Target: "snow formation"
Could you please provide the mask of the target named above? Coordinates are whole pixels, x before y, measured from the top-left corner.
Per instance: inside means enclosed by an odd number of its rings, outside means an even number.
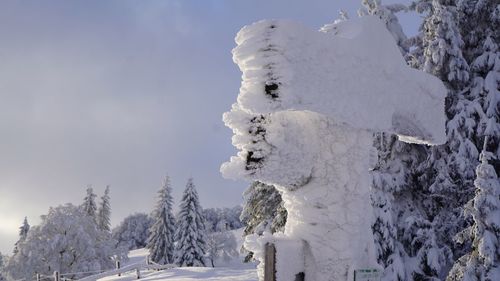
[[[243,28],[236,37],[237,46],[233,51],[233,58],[244,74],[238,101],[229,113],[224,114],[224,123],[234,131],[233,143],[240,151],[230,162],[223,164],[221,171],[225,177],[256,180],[276,186],[282,194],[288,214],[285,235],[287,239],[305,240],[304,265],[306,280],[347,280],[355,268],[377,267],[371,226],[370,181],[368,171],[373,162],[372,135],[375,131],[396,133],[401,140],[414,143],[439,144],[445,141],[444,99],[446,91],[441,82],[434,77],[410,68],[406,65],[392,36],[377,18],[367,16],[359,19],[338,22],[334,33],[312,31],[297,23],[278,20],[262,21]],[[283,271],[295,271],[278,261],[278,279]],[[261,259],[262,253],[256,250],[256,257]]]

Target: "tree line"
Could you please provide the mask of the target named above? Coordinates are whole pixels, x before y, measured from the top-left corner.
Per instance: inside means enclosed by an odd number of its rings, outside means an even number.
[[[220,258],[227,260],[238,256],[235,237],[229,230],[241,227],[239,219],[242,207],[203,210],[192,178],[188,180],[179,205],[179,213],[173,216],[173,198],[169,177],[166,176],[158,193],[156,206],[151,214],[134,214],[125,218],[123,222],[112,230],[111,221],[110,187],[106,186],[104,193],[98,203],[92,186],[87,187],[85,196],[81,205],[77,206],[70,203],[56,207],[49,208],[48,214],[41,216],[41,223],[31,228],[26,217],[19,231],[19,240],[15,243],[12,256],[5,258],[0,254],[0,280],[32,279],[35,274],[51,275],[55,270],[63,274],[85,272],[66,276],[73,279],[114,268],[116,261],[127,261],[128,250],[146,247],[150,251],[149,260],[159,264],[175,264],[179,266],[215,266],[215,262]]]

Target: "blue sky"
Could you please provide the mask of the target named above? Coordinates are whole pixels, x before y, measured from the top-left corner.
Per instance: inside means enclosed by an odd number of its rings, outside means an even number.
[[[193,177],[204,207],[233,206],[241,203],[241,195],[248,183],[222,179],[219,166],[236,152],[231,143],[231,132],[221,121],[223,112],[229,110],[238,93],[241,75],[231,56],[235,35],[242,26],[264,18],[284,18],[298,20],[315,29],[334,20],[341,8],[354,17],[359,1],[299,1],[275,0],[238,1],[234,0],[90,1],[19,1],[9,0],[0,2],[0,156],[0,252],[10,253],[17,238],[18,228],[25,215],[32,224],[36,224],[49,207],[69,202],[80,204],[88,184],[92,184],[99,196],[107,183],[111,185],[112,207],[112,221],[114,225],[133,212],[149,212],[153,208],[157,191],[166,172],[171,176],[175,201],[179,199],[188,177]],[[417,17],[404,17],[403,25],[410,33],[416,31]]]

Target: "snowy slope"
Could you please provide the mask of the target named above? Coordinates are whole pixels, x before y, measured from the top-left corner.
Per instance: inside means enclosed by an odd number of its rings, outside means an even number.
[[[183,267],[160,271],[141,271],[141,280],[154,280],[159,281],[163,280],[174,281],[193,281],[197,280],[224,281],[257,281],[256,265],[251,263],[247,264],[243,264],[241,261],[244,257],[239,257],[219,267],[212,268],[210,267]],[[129,261],[122,265],[125,266],[144,262],[149,252],[147,249],[139,249],[128,252]],[[103,281],[128,280],[136,280],[136,272],[129,272],[120,277],[114,276],[98,279]],[[238,250],[240,248],[243,242],[242,233],[243,235],[243,228],[231,231],[236,236]]]
[[[199,267],[182,267],[158,272],[154,271],[146,272],[142,273],[141,280],[154,280],[159,281],[163,280],[170,281],[193,281],[197,280],[224,281],[254,281],[258,280],[256,271],[253,266],[243,266],[240,268],[231,268],[223,267],[219,268]],[[103,281],[126,280],[137,280],[135,273],[128,273],[130,274],[125,274],[120,277],[115,276],[99,279]]]

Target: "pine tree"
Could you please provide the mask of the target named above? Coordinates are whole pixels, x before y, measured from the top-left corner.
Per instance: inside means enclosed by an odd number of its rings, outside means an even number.
[[[163,182],[162,188],[158,191],[158,201],[155,209],[152,215],[154,222],[150,229],[150,233],[147,242],[147,247],[150,251],[150,257],[152,261],[161,264],[169,264],[174,262],[173,255],[174,257],[174,244],[175,220],[172,211],[173,200],[172,195],[172,189],[170,185],[170,180],[168,176],[166,176]]]
[[[180,210],[178,215],[178,219],[176,237],[176,245],[175,262],[180,266],[205,266],[205,262],[204,258],[206,245],[205,234],[205,223],[198,197],[192,178],[190,178],[187,183],[180,205]]]
[[[96,196],[93,191],[93,188],[89,185],[87,188],[86,193],[87,193],[83,203],[82,207],[84,211],[88,216],[92,218],[93,221],[97,223],[97,206],[95,200]]]
[[[287,212],[280,194],[274,186],[255,181],[248,188],[244,193],[244,206],[241,214],[240,219],[245,226],[243,236],[254,234],[260,235],[265,231],[269,231],[272,233],[284,231],[285,223],[286,225]],[[253,253],[249,252],[245,258],[246,263],[253,258]]]
[[[13,253],[15,256],[18,252],[18,248],[19,244],[23,242],[26,238],[28,234],[29,228],[30,230],[30,225],[28,224],[27,217],[25,217],[22,225],[19,229],[19,239],[15,244],[14,251],[13,249]]]
[[[98,228],[104,231],[109,232],[111,231],[111,225],[110,218],[111,212],[110,201],[110,197],[109,195],[110,189],[109,185],[107,185],[104,194],[101,198],[101,202],[98,210],[97,221]]]

